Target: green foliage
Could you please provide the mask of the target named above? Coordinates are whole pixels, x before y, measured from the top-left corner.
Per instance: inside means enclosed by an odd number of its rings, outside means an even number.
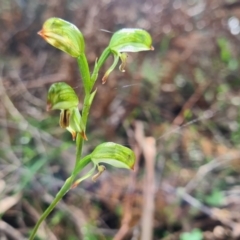
[[[231,137],[230,135],[231,140],[235,145],[239,145],[240,143],[240,123],[239,125],[240,121],[240,114],[239,112],[236,120],[236,126],[235,130],[231,132]]]
[[[185,232],[180,235],[180,240],[203,240],[203,234],[201,230],[199,229],[194,229],[190,232]]]
[[[229,47],[229,45],[227,39],[223,38],[219,38],[218,40],[217,38],[217,43],[220,49],[220,56],[222,61],[226,63],[228,63],[230,61],[231,57],[231,53]]]
[[[100,238],[95,234],[93,233],[90,226],[89,225],[85,225],[87,226],[84,226],[84,231],[85,239],[92,240],[97,240]]]
[[[212,193],[210,195],[206,196],[205,195],[205,199],[206,203],[212,206],[216,206],[214,207],[221,206],[223,204],[224,200],[224,195],[221,190],[220,192],[218,189],[214,189]]]
[[[225,38],[218,38],[217,41],[218,46],[220,49],[220,57],[222,61],[223,62],[227,64],[228,69],[233,71],[236,70],[237,70],[238,66],[239,65],[237,60],[233,58],[230,47],[230,45],[227,39]]]

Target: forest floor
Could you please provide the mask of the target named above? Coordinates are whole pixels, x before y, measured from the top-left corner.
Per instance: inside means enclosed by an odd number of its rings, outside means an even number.
[[[118,170],[107,166],[107,171],[94,183],[89,179],[68,193],[39,230],[37,239],[50,240],[104,239],[127,240],[134,239],[153,240],[235,240],[240,239],[240,124],[240,77],[239,73],[240,55],[239,41],[240,25],[240,4],[234,1],[220,0],[183,1],[179,0],[128,0],[72,1],[62,0],[34,1],[0,0],[0,188],[0,239],[19,240],[26,239],[40,215],[50,203],[70,173],[74,165],[75,148],[70,135],[58,126],[58,112],[46,112],[46,99],[48,88],[52,83],[64,81],[73,87],[82,101],[83,89],[75,60],[44,42],[37,34],[45,20],[50,17],[57,16],[74,23],[82,32],[85,38],[87,57],[92,70],[95,61],[107,45],[113,32],[125,27],[144,28],[153,36],[154,51],[129,54],[125,74],[115,69],[105,85],[101,85],[101,78],[112,61],[107,62],[100,71],[96,98],[91,110],[87,133],[89,141],[85,145],[84,154],[88,153],[103,141],[112,141],[133,148],[137,159],[134,171]]]

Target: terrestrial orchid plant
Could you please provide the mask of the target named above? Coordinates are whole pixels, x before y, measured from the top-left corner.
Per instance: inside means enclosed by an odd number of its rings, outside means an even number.
[[[122,63],[119,68],[123,73],[126,63],[126,52],[135,52],[153,50],[151,36],[144,30],[140,29],[128,28],[122,29],[113,34],[108,46],[105,49],[98,60],[96,60],[92,75],[90,73],[88,64],[85,53],[85,44],[83,36],[79,29],[71,23],[59,18],[49,18],[43,25],[42,30],[37,33],[51,45],[67,53],[77,60],[78,65],[84,90],[83,108],[80,114],[78,107],[79,99],[72,87],[64,82],[60,82],[52,84],[48,92],[47,101],[47,111],[58,109],[60,112],[60,119],[59,121],[60,127],[64,128],[71,133],[73,140],[76,140],[76,158],[74,168],[70,176],[65,182],[53,201],[41,216],[31,233],[29,240],[34,239],[40,225],[63,197],[70,189],[76,187],[80,182],[93,175],[91,179],[95,182],[105,169],[103,165],[98,164],[102,162],[121,168],[134,169],[135,156],[132,150],[116,143],[110,142],[103,143],[97,146],[92,153],[86,156],[82,157],[82,150],[85,140],[87,140],[86,127],[90,108],[95,96],[97,89],[93,89],[98,76],[98,72],[110,55],[113,55],[114,60],[113,63],[103,76],[102,83],[105,84],[109,74],[114,70],[120,58]],[[84,176],[78,179],[78,175],[84,167],[91,163],[93,164],[93,168]],[[93,176],[95,170],[97,170],[97,174]]]

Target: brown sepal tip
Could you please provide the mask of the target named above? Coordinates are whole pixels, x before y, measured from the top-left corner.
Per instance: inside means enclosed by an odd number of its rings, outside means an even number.
[[[76,181],[76,182],[72,184],[71,189],[76,188],[77,187],[79,183]]]
[[[46,111],[50,111],[52,108],[52,104],[48,102],[46,107]]]
[[[44,38],[43,30],[41,30],[37,32],[37,34]]]
[[[88,141],[88,139],[85,133],[86,132],[81,132],[81,136],[82,136],[84,140]]]
[[[72,133],[72,140],[75,141],[76,139],[76,133]]]
[[[107,80],[107,77],[105,75],[102,79],[102,84],[105,84]]]

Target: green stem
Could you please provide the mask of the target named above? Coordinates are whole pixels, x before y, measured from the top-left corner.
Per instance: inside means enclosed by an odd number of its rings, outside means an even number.
[[[82,159],[81,159],[80,163],[82,164],[78,164],[74,169],[71,176],[67,179],[62,187],[51,204],[49,206],[44,212],[41,216],[34,228],[29,239],[29,240],[33,240],[39,227],[41,224],[51,212],[55,207],[58,203],[63,197],[70,189],[72,185],[73,182],[80,171],[87,165],[91,162],[91,155],[88,155]]]
[[[67,179],[62,187],[51,204],[49,206],[44,212],[41,216],[34,228],[30,236],[29,240],[33,240],[40,225],[51,212],[55,207],[58,203],[69,190],[71,186],[73,181],[72,176],[71,177]]]
[[[80,171],[91,162],[91,155],[88,155],[86,156],[79,161],[78,162],[77,166],[76,164],[75,167],[72,173],[73,178],[75,179]]]
[[[79,70],[81,75],[84,88],[86,96],[90,94],[91,90],[93,85],[92,85],[90,76],[89,67],[85,54],[83,52],[77,59]]]
[[[87,122],[89,113],[91,106],[92,102],[96,92],[94,92],[84,98],[84,100],[82,112],[82,120],[85,127],[84,130],[86,131]]]
[[[78,132],[76,139],[76,159],[74,169],[72,173],[73,176],[73,173],[75,170],[78,162],[81,158],[83,145],[84,143],[84,141],[80,134]]]
[[[111,53],[110,49],[108,46],[102,53],[99,59],[98,60],[95,64],[93,72],[91,76],[91,82],[94,84],[98,76],[98,73],[100,69],[110,55]]]

